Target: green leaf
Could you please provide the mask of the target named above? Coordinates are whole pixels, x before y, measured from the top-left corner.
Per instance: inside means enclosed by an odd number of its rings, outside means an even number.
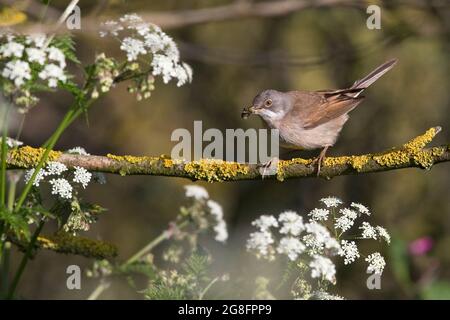
[[[75,43],[72,38],[73,37],[69,34],[65,34],[56,37],[55,36],[50,45],[56,47],[62,51],[67,59],[77,64],[81,63],[76,56]]]
[[[27,216],[21,211],[17,212],[13,212],[3,207],[0,210],[0,221],[3,221],[5,225],[14,236],[18,238],[23,238],[29,241],[30,237],[30,233]]]

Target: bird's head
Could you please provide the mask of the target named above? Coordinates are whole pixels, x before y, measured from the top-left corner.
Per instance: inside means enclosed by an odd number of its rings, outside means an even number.
[[[267,122],[272,122],[283,118],[290,109],[292,105],[292,100],[290,96],[286,93],[274,90],[265,90],[257,95],[253,100],[252,106],[248,108],[244,108],[241,115],[245,119],[252,114],[258,115],[262,118]]]

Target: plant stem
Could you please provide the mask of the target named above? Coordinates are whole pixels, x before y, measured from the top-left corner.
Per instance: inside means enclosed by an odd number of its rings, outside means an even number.
[[[125,262],[122,264],[125,265],[130,264],[138,260],[143,256],[152,250],[158,245],[162,242],[166,240],[171,236],[171,231],[165,230],[157,237],[131,257]],[[109,286],[109,283],[106,283],[103,279],[100,283],[89,296],[87,300],[96,300],[100,294],[104,292]],[[185,220],[178,225],[176,225],[172,228],[182,229],[189,224],[189,220]]]
[[[8,210],[12,211],[14,207],[15,195],[16,191],[17,181],[12,179],[11,178],[9,184],[8,195],[7,206]]]
[[[5,111],[3,122],[1,148],[1,165],[0,188],[0,206],[4,206],[5,202],[6,186],[6,176],[7,160],[7,156],[8,148],[7,143],[8,121],[10,106],[8,105]]]
[[[169,238],[171,234],[171,232],[167,230],[165,230],[157,237],[145,246],[135,254],[126,261],[125,264],[130,264],[138,260],[143,256],[152,250],[158,245]],[[180,229],[186,226],[189,222],[190,221],[185,221],[176,226],[175,227],[175,228]]]
[[[31,255],[33,249],[35,245],[37,239],[44,225],[45,221],[41,220],[38,226],[33,234],[29,244],[23,257],[21,261],[18,269],[14,277],[13,281],[9,290],[6,298],[11,300],[14,296],[14,294],[20,279],[27,263]]]
[[[102,281],[94,290],[89,296],[87,299],[88,300],[96,300],[110,285],[108,282],[104,281]]]
[[[200,294],[198,298],[198,300],[203,300],[204,297],[207,292],[219,279],[219,277],[217,277],[213,279],[204,289]]]
[[[8,283],[9,263],[9,259],[11,244],[9,241],[6,241],[3,246],[2,260],[0,270],[1,268],[1,282],[0,293],[0,297],[4,297],[2,296],[7,293],[8,287]]]
[[[68,111],[59,125],[48,141],[49,142],[41,158],[32,175],[30,179],[26,185],[19,198],[15,207],[16,213],[21,207],[33,185],[34,182],[37,175],[42,168],[44,164],[47,160],[50,152],[65,129],[66,127],[66,123],[70,121],[73,115],[76,111],[74,106],[72,106],[69,111]]]

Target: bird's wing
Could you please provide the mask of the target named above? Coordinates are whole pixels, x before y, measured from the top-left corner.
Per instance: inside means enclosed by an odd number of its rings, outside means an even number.
[[[294,99],[294,117],[301,119],[303,127],[306,129],[311,129],[341,116],[349,112],[357,106],[365,97],[360,96],[354,97],[354,92],[362,89],[352,89],[334,90],[326,90],[314,92],[292,92]]]

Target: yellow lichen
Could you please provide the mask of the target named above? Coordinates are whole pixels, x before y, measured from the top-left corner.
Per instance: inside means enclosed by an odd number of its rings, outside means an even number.
[[[156,157],[135,156],[128,155],[120,156],[119,156],[111,154],[107,154],[107,157],[114,160],[122,162],[126,162],[130,164],[140,164],[147,161],[157,159]]]
[[[404,144],[400,149],[387,152],[373,157],[376,162],[381,165],[391,167],[395,167],[401,165],[408,164],[412,158],[415,164],[419,165],[424,168],[430,168],[433,164],[436,154],[432,154],[439,151],[422,150],[426,145],[431,142],[434,137],[441,131],[441,126],[428,129],[424,134],[417,137]]]
[[[185,172],[189,174],[192,178],[200,180],[205,180],[209,182],[223,181],[228,180],[239,175],[245,175],[249,173],[249,168],[247,165],[234,162],[227,162],[222,160],[210,159],[201,159],[201,160],[189,162],[185,164],[184,168]]]
[[[15,166],[22,168],[30,168],[34,167],[38,164],[44,153],[46,149],[40,148],[34,148],[29,146],[25,146],[11,151],[10,150],[8,162]],[[62,153],[57,151],[50,151],[47,161],[53,161],[58,159]]]
[[[359,156],[352,156],[351,159],[351,164],[353,168],[359,172],[363,169],[366,164],[370,161],[372,157],[369,155],[361,155]]]
[[[380,165],[390,167],[395,167],[404,164],[409,163],[410,159],[410,155],[406,152],[402,150],[396,150],[373,156],[373,159]]]
[[[423,149],[426,145],[430,143],[435,136],[441,131],[441,127],[434,127],[429,129],[423,134],[413,139],[404,145],[404,149],[405,149],[411,153],[416,153]]]
[[[49,236],[38,236],[37,241],[38,245],[42,248],[69,254],[76,254],[100,259],[109,258],[117,256],[117,248],[113,245],[105,242],[71,235],[60,231],[59,233]]]

